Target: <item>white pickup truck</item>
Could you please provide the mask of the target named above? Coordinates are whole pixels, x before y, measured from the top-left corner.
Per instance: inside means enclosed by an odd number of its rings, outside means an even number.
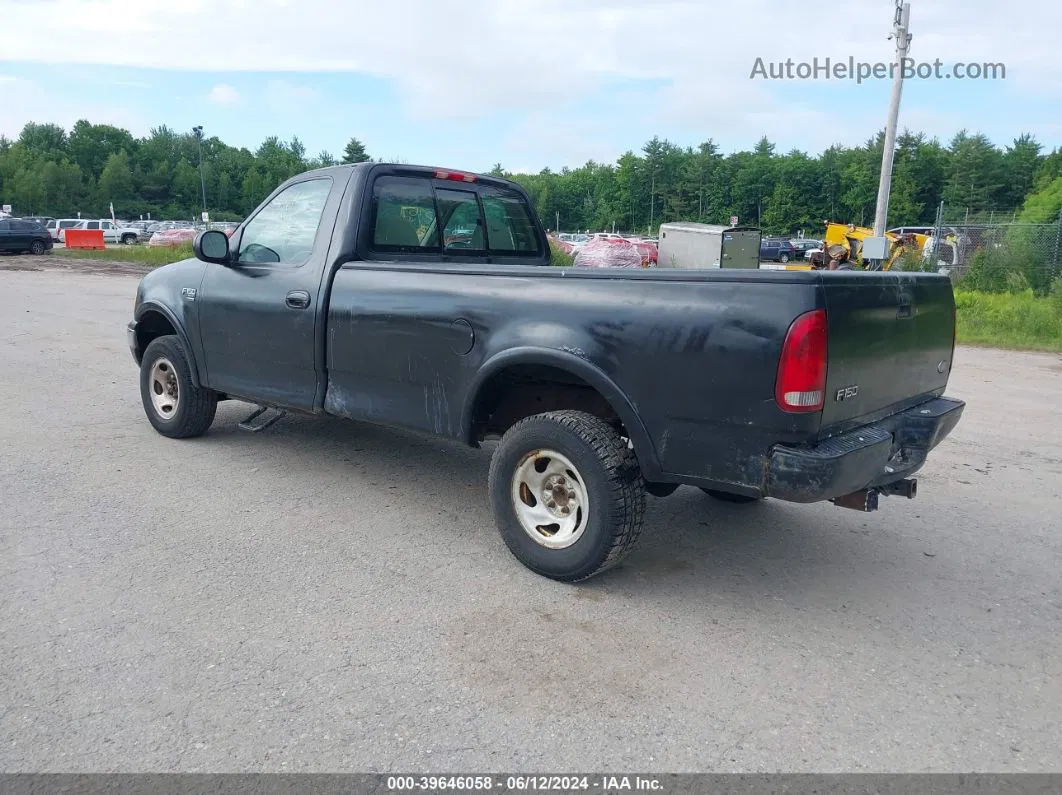
[[[139,236],[139,230],[133,227],[121,226],[109,219],[85,219],[75,226],[69,228],[84,230],[103,230],[104,243],[111,243],[134,244],[138,242]],[[66,228],[59,231],[59,241],[65,243]]]

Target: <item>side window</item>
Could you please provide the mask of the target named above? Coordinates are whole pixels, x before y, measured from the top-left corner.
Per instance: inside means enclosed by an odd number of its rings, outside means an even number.
[[[297,265],[304,263],[311,255],[325,205],[332,186],[332,179],[315,179],[296,183],[285,189],[264,206],[245,227],[240,242],[239,261],[247,263],[281,263]]]
[[[111,230],[114,228],[111,222],[107,221],[103,221],[101,225],[101,228],[105,230]]]
[[[11,222],[6,220],[0,220],[0,233],[11,231]]]
[[[503,190],[489,189],[481,193],[487,229],[487,242],[491,253],[522,255],[536,255],[541,253],[540,242],[526,202],[518,194]]]
[[[373,248],[379,250],[411,253],[428,252],[438,252],[440,247],[432,189],[429,180],[406,177],[381,177],[374,182],[372,206]]]
[[[443,225],[443,245],[446,250],[477,251],[486,251],[483,221],[475,193],[471,192],[446,189],[436,189],[435,193],[440,221]]]
[[[85,228],[89,230],[100,230],[100,223],[97,221],[91,221],[86,224]]]

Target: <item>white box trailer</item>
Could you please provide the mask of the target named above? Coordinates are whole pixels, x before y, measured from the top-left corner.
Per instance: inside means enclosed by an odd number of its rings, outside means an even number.
[[[664,223],[660,226],[658,242],[658,267],[694,269],[719,268],[734,268],[757,269],[759,265],[761,230],[748,227],[736,227],[689,222]]]

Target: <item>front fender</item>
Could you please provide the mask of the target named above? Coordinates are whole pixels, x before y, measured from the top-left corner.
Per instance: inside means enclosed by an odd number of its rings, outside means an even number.
[[[145,301],[137,306],[133,319],[138,323],[142,321],[145,316],[152,312],[162,315],[174,329],[183,346],[191,366],[191,378],[194,385],[198,387],[202,385],[199,371],[198,358],[196,354],[196,349],[192,344],[192,340],[184,323],[179,320],[175,312],[164,304],[157,301]]]
[[[659,477],[661,471],[655,449],[635,407],[616,383],[598,367],[588,360],[568,351],[553,349],[524,346],[506,350],[496,354],[483,363],[472,382],[462,411],[461,422],[462,435],[466,442],[473,443],[473,424],[475,407],[483,387],[492,377],[507,367],[522,365],[542,365],[557,368],[581,379],[600,393],[623,423],[633,444],[644,477],[651,481]]]

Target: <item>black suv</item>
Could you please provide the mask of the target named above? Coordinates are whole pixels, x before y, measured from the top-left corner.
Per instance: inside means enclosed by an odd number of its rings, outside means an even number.
[[[0,252],[11,252],[16,253],[27,252],[39,255],[49,251],[53,248],[53,242],[50,234],[41,224],[34,221],[22,219],[5,219],[0,221]]]

